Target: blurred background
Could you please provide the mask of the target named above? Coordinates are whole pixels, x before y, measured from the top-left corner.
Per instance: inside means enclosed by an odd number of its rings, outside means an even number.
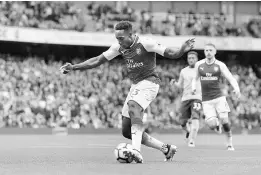
[[[242,92],[242,99],[237,101],[228,82],[222,80],[224,92],[227,96],[231,110],[230,117],[233,127],[249,130],[260,128],[261,120],[261,69],[260,64],[261,38],[261,2],[221,2],[217,1],[207,2],[195,1],[191,2],[173,1],[162,2],[158,1],[122,1],[116,2],[112,1],[84,2],[43,2],[39,1],[17,2],[11,2],[1,1],[0,6],[0,127],[5,128],[11,127],[20,128],[49,128],[62,127],[78,129],[86,127],[103,128],[121,128],[121,109],[130,87],[131,83],[126,77],[126,70],[120,57],[95,69],[86,71],[75,71],[66,76],[59,73],[60,66],[66,62],[78,63],[91,57],[96,56],[110,47],[104,43],[112,41],[113,35],[113,25],[122,20],[129,20],[134,24],[136,32],[140,34],[160,38],[163,45],[179,45],[187,38],[193,36],[201,39],[196,49],[199,54],[200,59],[204,59],[203,48],[204,43],[210,40],[219,46],[217,58],[225,62],[238,81]],[[168,60],[158,55],[157,68],[162,81],[160,91],[156,99],[150,106],[149,118],[152,124],[160,128],[180,128],[177,124],[178,109],[180,102],[181,91],[169,85],[170,78],[179,78],[179,72],[186,64],[186,54],[180,60]],[[200,126],[204,128],[203,121]]]

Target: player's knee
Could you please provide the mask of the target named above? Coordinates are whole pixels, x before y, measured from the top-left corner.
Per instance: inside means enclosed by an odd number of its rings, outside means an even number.
[[[138,117],[134,117],[132,118],[131,119],[131,123],[132,125],[136,125],[143,126],[143,123],[142,118]]]
[[[229,123],[225,123],[224,125],[223,123],[223,128],[225,132],[230,132],[231,131],[231,127]]]
[[[222,124],[222,125],[225,124],[229,123],[228,112],[222,112],[224,113],[219,113],[219,117]]]
[[[213,130],[214,129],[218,126],[218,118],[216,117],[209,117],[211,118],[207,118],[205,121],[208,127]]]
[[[143,113],[143,109],[137,102],[133,101],[129,101],[128,103],[129,109],[129,114],[131,118],[131,124],[142,124],[143,122],[142,123]]]
[[[187,117],[183,117],[186,115],[178,114],[178,119],[179,117],[178,124],[181,125],[182,128],[186,128],[187,123],[189,119]]]
[[[187,128],[187,120],[181,120],[179,121],[181,126],[183,129]]]
[[[200,114],[199,113],[194,111],[193,113],[192,111],[191,118],[193,120],[199,120],[200,116],[199,118]]]

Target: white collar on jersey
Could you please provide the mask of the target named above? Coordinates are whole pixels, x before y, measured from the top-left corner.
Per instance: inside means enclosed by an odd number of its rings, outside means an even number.
[[[130,48],[135,44],[138,37],[138,35],[136,33],[133,41],[133,42],[130,47]]]
[[[213,60],[214,61],[208,62],[208,60],[209,59],[205,58],[205,63],[208,65],[213,65],[211,64],[215,63],[216,59],[215,56]]]

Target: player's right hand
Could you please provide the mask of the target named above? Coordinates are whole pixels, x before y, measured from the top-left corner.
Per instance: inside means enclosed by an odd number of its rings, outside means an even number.
[[[241,94],[240,90],[233,90],[233,91],[235,94],[238,100],[239,99],[241,98]]]
[[[73,70],[73,67],[71,63],[66,63],[66,64],[60,67],[60,72],[64,74],[66,74]]]
[[[171,79],[170,84],[172,86],[176,84],[177,83],[176,79]]]
[[[196,93],[196,89],[193,89],[192,87],[192,95],[195,95]]]

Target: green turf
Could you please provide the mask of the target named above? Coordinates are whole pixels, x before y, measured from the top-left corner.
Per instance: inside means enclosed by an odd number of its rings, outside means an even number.
[[[179,135],[155,135],[155,137],[160,138],[164,141],[170,143],[175,143],[178,147],[178,151],[173,162],[163,162],[164,157],[163,154],[157,151],[143,147],[142,151],[144,159],[144,164],[121,164],[116,162],[113,154],[113,150],[116,145],[121,142],[130,142],[118,135],[102,135],[56,136],[21,136],[0,136],[1,143],[0,146],[0,175],[15,175],[19,174],[30,175],[65,175],[63,174],[78,175],[82,174],[87,175],[153,175],[173,174],[174,175],[218,175],[222,174],[227,175],[236,175],[240,174],[255,175],[261,173],[261,136],[257,135],[234,135],[235,152],[226,152],[224,143],[225,139],[223,135],[199,135],[196,148],[189,148],[184,144],[183,136]]]

